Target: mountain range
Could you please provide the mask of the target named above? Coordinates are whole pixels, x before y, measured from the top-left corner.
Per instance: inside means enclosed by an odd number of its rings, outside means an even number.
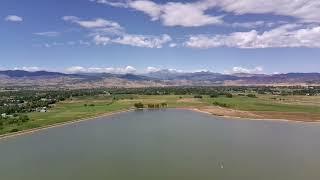
[[[266,74],[248,74],[244,73],[230,74],[225,74],[209,72],[180,72],[169,70],[162,70],[141,74],[123,74],[101,73],[81,73],[69,74],[58,72],[39,71],[33,72],[18,70],[6,70],[4,71],[0,71],[0,87],[22,87],[45,88],[87,88],[110,87],[131,87],[164,86],[219,86],[223,85],[244,86],[257,86],[261,85],[274,86],[308,85],[320,85],[320,73],[297,73],[275,74],[270,75]]]

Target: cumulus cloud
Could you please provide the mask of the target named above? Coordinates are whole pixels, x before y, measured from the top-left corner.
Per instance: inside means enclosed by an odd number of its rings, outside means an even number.
[[[232,70],[226,70],[225,73],[228,74],[242,73],[253,74],[258,74],[263,73],[263,67],[259,66],[252,68],[253,69],[237,66],[239,67],[233,67]]]
[[[90,67],[88,68],[80,66],[73,66],[66,69],[66,72],[71,73],[111,73],[120,74],[135,73],[137,69],[131,66],[127,66],[122,68],[120,67],[117,68],[113,67]]]
[[[260,33],[256,30],[252,30],[247,32],[236,32],[226,35],[196,35],[190,36],[188,40],[184,44],[185,46],[193,48],[207,48],[224,47],[247,48],[270,48],[293,47],[301,47],[318,48],[320,47],[320,43],[318,40],[320,37],[320,26],[303,27],[297,24],[288,24]]]
[[[307,22],[320,22],[320,10],[319,12],[320,5],[320,1],[316,0],[294,0],[296,1],[288,0],[267,1],[263,0],[206,0],[209,2],[216,3],[216,6],[227,12],[232,12],[239,15],[246,14],[265,14],[267,13],[276,15],[289,16],[294,17]]]
[[[142,35],[132,34],[126,33],[123,27],[122,27],[116,22],[111,21],[99,18],[91,21],[86,20],[82,20],[75,16],[64,16],[62,19],[66,21],[78,24],[82,27],[90,30],[89,36],[92,37],[92,41],[97,45],[119,44],[133,46],[137,47],[152,48],[162,48],[164,44],[168,43],[172,40],[170,36],[166,34],[160,36]]]
[[[211,2],[204,1],[192,3],[169,2],[164,4],[158,4],[152,1],[148,0],[123,1],[117,2],[117,4],[114,4],[114,1],[102,0],[97,0],[96,2],[113,6],[120,7],[131,8],[135,10],[140,11],[150,16],[151,20],[155,21],[156,20],[160,20],[164,25],[169,26],[178,26],[193,27],[206,25],[213,24],[219,24],[223,22],[221,16],[215,16],[207,14],[206,15],[206,11],[212,7]]]
[[[275,1],[257,0],[204,0],[186,3],[174,2],[168,2],[164,4],[158,4],[150,0],[133,0],[121,1],[97,0],[96,2],[118,7],[131,8],[149,15],[153,21],[160,19],[164,25],[173,26],[198,26],[221,23],[221,18],[213,15],[206,14],[206,11],[216,8],[225,12],[232,13],[236,15],[251,14],[269,14],[293,17],[305,22],[320,22],[320,0],[279,0]]]
[[[5,20],[8,21],[15,22],[19,22],[23,21],[23,18],[19,16],[15,15],[9,15],[5,17]]]
[[[45,32],[41,32],[33,33],[35,35],[44,36],[51,37],[55,37],[60,35],[60,33],[55,31],[49,31]]]

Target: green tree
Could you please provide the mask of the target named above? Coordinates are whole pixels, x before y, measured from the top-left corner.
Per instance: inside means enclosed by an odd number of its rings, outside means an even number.
[[[139,103],[135,103],[134,106],[135,107],[139,109],[144,108],[144,104],[140,102]]]
[[[227,93],[225,94],[227,98],[232,98],[234,96],[230,93]]]

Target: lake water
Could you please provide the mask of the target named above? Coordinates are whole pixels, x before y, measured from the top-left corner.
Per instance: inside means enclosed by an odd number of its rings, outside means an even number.
[[[283,180],[320,180],[320,125],[314,124],[262,121],[238,120],[225,119],[186,110],[158,110],[156,111],[141,111],[131,112],[46,130],[27,135],[0,140],[0,180],[7,180],[156,180]]]

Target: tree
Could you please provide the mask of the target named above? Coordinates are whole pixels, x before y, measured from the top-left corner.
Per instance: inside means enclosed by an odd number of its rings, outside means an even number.
[[[164,108],[166,108],[168,106],[167,103],[163,102],[162,104],[161,102],[161,107]]]
[[[248,94],[247,97],[254,98],[256,98],[256,95],[254,94]]]
[[[232,98],[234,96],[230,93],[227,93],[225,94],[227,98]]]
[[[201,98],[199,99],[204,98],[200,95],[195,95],[194,98]]]
[[[134,106],[139,109],[144,108],[144,103],[143,105],[140,101],[139,103],[135,103]]]
[[[211,96],[209,97],[213,98],[217,98],[219,95],[219,94],[215,92],[209,95]]]

